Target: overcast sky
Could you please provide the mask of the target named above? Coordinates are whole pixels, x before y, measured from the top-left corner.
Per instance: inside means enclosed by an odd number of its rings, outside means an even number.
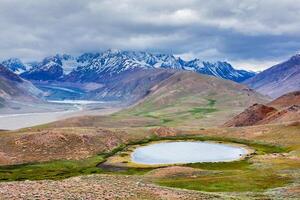
[[[197,57],[204,60],[224,60],[228,61],[238,68],[245,68],[255,70],[261,70],[286,59],[300,50],[300,0],[187,0],[54,0],[0,0],[0,60],[11,57],[17,57],[27,60],[35,60],[52,54],[61,53],[79,54],[85,52],[103,51],[110,48],[128,50],[143,50],[153,52],[170,53],[182,56],[187,59]]]

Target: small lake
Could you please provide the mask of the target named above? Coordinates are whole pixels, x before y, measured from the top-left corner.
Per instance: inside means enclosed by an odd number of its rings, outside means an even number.
[[[136,163],[153,165],[158,164],[173,164],[186,163],[209,162],[222,162],[238,160],[239,159],[248,153],[248,152],[245,148],[234,146],[227,144],[223,144],[208,142],[203,142],[191,141],[187,142],[181,141],[179,142],[167,142],[152,144],[145,146],[139,147],[135,149],[131,156],[132,161]]]

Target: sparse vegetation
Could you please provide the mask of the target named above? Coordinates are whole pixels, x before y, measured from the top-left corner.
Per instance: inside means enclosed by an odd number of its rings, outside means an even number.
[[[215,192],[244,192],[249,191],[256,192],[260,192],[270,188],[279,187],[283,186],[290,182],[292,179],[282,176],[278,175],[273,172],[269,172],[265,170],[261,171],[257,170],[239,170],[235,171],[225,171],[221,173],[214,174],[208,175],[192,178],[187,177],[185,178],[178,178],[164,179],[156,181],[159,185],[174,187],[196,190],[202,191]]]
[[[74,176],[99,173],[114,173],[131,175],[134,174],[143,174],[152,169],[134,168],[125,168],[115,171],[114,169],[97,167],[97,165],[105,161],[109,157],[114,155],[119,152],[120,152],[130,145],[140,145],[155,141],[164,140],[185,140],[189,139],[200,141],[214,140],[226,142],[235,142],[247,145],[253,148],[257,151],[257,154],[276,153],[289,151],[285,148],[266,144],[252,142],[244,140],[239,140],[228,138],[193,135],[183,135],[172,137],[160,137],[153,135],[149,137],[141,140],[129,142],[126,146],[125,144],[120,145],[109,152],[100,154],[86,159],[78,160],[63,160],[40,163],[6,166],[0,167],[0,181],[27,180],[56,179],[62,179]],[[208,170],[248,170],[248,168],[252,163],[247,160],[221,163],[201,163],[187,164],[186,166]],[[126,156],[125,152],[118,155]],[[167,181],[163,183],[167,183]]]
[[[212,108],[197,107],[194,108],[189,111],[189,112],[193,114],[201,114],[203,115],[208,114],[214,112],[218,111],[216,110],[218,109]]]

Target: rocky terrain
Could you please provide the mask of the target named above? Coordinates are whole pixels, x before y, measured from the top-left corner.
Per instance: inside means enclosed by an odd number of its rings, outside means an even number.
[[[184,190],[160,187],[154,184],[146,183],[140,177],[128,176],[102,175],[91,175],[89,176],[84,176],[76,177],[60,181],[29,181],[14,183],[0,183],[0,199],[92,199],[90,200],[99,199],[108,199],[106,200],[115,199],[113,200],[122,199],[134,200],[147,199],[151,200],[162,199],[171,200],[176,199],[180,200],[213,199],[235,199],[223,195]]]
[[[266,105],[260,104],[255,104],[251,106],[238,115],[233,118],[225,123],[224,125],[229,127],[233,126],[237,127],[241,126],[245,126],[258,125],[274,123],[279,123],[296,122],[300,120],[300,94],[297,90],[297,92],[288,93],[272,101]]]
[[[37,162],[62,159],[74,159],[76,160],[85,158],[94,155],[98,152],[102,152],[109,151],[121,144],[126,142],[130,137],[125,132],[119,131],[111,131],[106,129],[78,128],[65,128],[61,129],[56,129],[44,130],[38,129],[30,131],[30,129],[24,133],[14,134],[10,132],[3,132],[1,135],[0,158],[0,165],[18,164],[32,162]]]
[[[275,108],[266,106],[262,104],[254,104],[248,108],[244,111],[232,119],[225,123],[225,126],[229,126],[227,127],[233,126],[237,127],[242,126],[249,126],[257,124],[257,123],[278,111]]]
[[[267,104],[269,106],[270,106],[274,107],[278,109],[282,108],[286,108],[292,105],[300,105],[300,91],[294,91],[296,92],[292,92],[285,94],[278,98],[274,100]]]

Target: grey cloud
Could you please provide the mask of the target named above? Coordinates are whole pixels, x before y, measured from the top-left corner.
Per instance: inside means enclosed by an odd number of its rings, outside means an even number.
[[[41,57],[57,53],[65,53],[77,54],[89,51],[99,51],[111,48],[138,50],[144,50],[154,52],[172,53],[188,57],[197,56],[202,59],[216,60],[220,59],[240,63],[244,63],[250,60],[254,63],[269,63],[273,60],[283,59],[299,50],[300,37],[297,35],[300,31],[300,0],[226,0],[222,1],[216,0],[209,1],[199,0],[175,0],[171,1],[163,0],[84,0],[59,0],[55,1],[45,0],[1,0],[0,5],[0,59],[11,57],[20,57],[24,59],[40,59]]]

